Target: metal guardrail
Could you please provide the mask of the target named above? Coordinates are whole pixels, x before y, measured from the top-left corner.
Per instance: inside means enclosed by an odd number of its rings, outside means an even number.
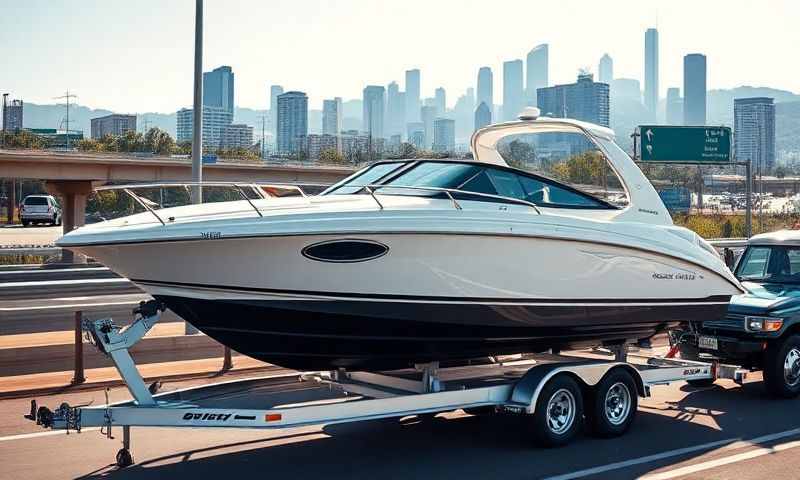
[[[721,239],[708,239],[708,242],[714,247],[718,249],[727,248],[746,248],[748,240],[747,238],[723,238]]]

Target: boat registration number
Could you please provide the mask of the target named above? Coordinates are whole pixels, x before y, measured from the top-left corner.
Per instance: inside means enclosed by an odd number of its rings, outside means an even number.
[[[718,339],[714,337],[704,336],[700,336],[698,340],[698,344],[699,348],[707,349],[712,350],[718,350]]]

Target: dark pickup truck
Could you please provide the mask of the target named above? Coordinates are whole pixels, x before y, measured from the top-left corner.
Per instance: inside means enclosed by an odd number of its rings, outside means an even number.
[[[753,370],[762,370],[765,385],[769,392],[779,397],[792,398],[800,394],[800,231],[785,230],[751,237],[733,272],[749,293],[733,297],[725,318],[704,322],[701,326],[673,332],[672,339],[678,343],[682,357],[689,359],[714,359],[726,364],[735,364]]]

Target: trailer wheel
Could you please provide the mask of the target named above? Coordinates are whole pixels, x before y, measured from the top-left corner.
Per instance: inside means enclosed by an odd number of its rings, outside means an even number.
[[[793,398],[800,394],[800,336],[792,335],[777,343],[770,343],[766,351],[766,360],[763,373],[765,386],[772,395],[783,398]]]
[[[565,375],[558,375],[549,381],[542,390],[537,400],[534,412],[531,417],[534,439],[537,444],[544,447],[555,447],[564,445],[571,441],[579,431],[583,421],[583,400],[581,388],[573,378]]]
[[[133,458],[129,450],[125,448],[121,448],[118,452],[116,456],[116,465],[120,468],[124,468],[133,465]]]
[[[588,419],[593,434],[602,437],[614,437],[622,435],[628,430],[634,419],[638,405],[638,395],[635,382],[631,374],[624,370],[616,369],[610,373],[593,388],[591,395],[591,404],[587,410]]]

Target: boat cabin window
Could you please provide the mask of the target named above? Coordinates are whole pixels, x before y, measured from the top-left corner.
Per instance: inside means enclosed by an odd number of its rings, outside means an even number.
[[[581,132],[535,132],[506,136],[497,143],[497,151],[510,166],[550,179],[618,207],[625,207],[629,202],[628,197],[621,181],[600,149],[586,136]],[[545,189],[538,194],[544,197],[549,197],[549,202],[557,204],[569,204],[580,206],[583,198],[567,190],[559,192]]]
[[[333,193],[338,194],[349,194],[356,193],[362,190],[364,185],[371,185],[379,183],[380,180],[393,172],[400,169],[409,162],[389,162],[385,163],[377,163],[366,169],[359,172],[327,190],[323,194]]]

